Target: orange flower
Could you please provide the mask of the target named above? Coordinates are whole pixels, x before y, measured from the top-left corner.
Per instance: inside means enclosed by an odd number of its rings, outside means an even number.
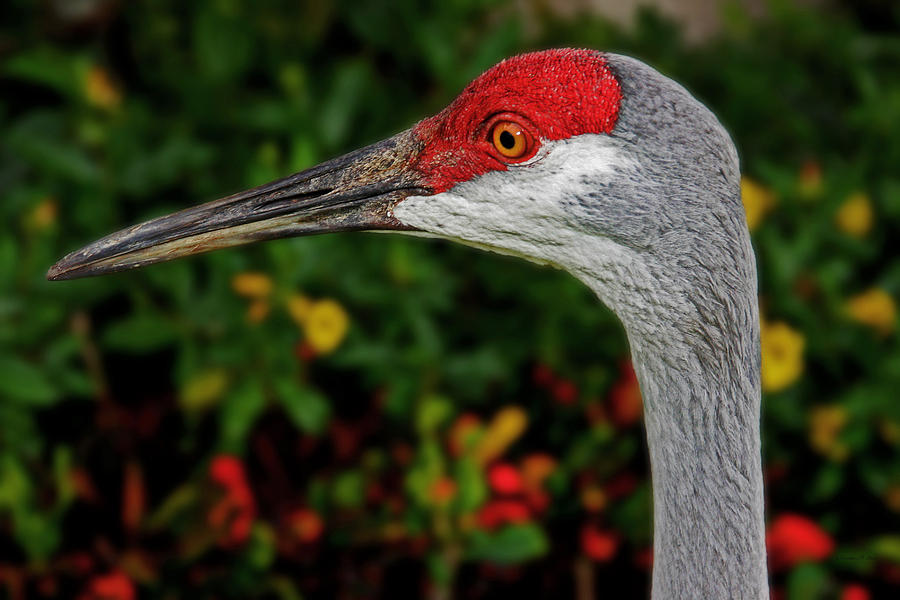
[[[581,542],[582,550],[588,557],[597,562],[606,562],[612,559],[618,550],[619,538],[615,532],[600,529],[594,525],[586,524],[581,531]]]
[[[626,427],[636,423],[642,416],[642,399],[638,382],[630,361],[625,359],[620,366],[620,378],[613,386],[609,394],[610,416],[612,422],[620,427]]]
[[[589,512],[600,512],[607,506],[607,495],[601,487],[590,485],[583,489],[580,496],[582,505],[585,510]]]
[[[802,515],[790,513],[784,513],[775,518],[770,524],[767,534],[766,542],[770,563],[773,570],[790,568],[802,562],[818,562],[828,557],[834,549],[834,543],[830,536],[813,521]]]
[[[434,481],[431,485],[429,491],[429,496],[434,503],[439,506],[443,506],[450,502],[455,497],[457,489],[456,482],[451,478],[444,476]]]
[[[542,485],[546,478],[550,476],[556,468],[558,462],[553,457],[545,453],[533,453],[524,457],[521,462],[521,466],[520,470],[525,487],[531,489],[539,489]]]
[[[316,511],[308,508],[299,508],[290,513],[287,519],[289,531],[300,543],[311,543],[320,539],[325,529],[324,521]]]
[[[231,282],[232,288],[238,295],[253,299],[259,299],[264,298],[271,294],[273,286],[273,282],[268,275],[258,272],[245,272],[234,275]]]

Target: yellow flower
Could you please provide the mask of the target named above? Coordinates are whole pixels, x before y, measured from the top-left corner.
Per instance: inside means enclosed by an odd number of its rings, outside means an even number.
[[[857,192],[850,195],[839,208],[835,217],[836,223],[839,229],[848,234],[855,237],[862,237],[868,233],[872,227],[873,217],[873,211],[870,199],[865,193]]]
[[[838,438],[847,421],[847,415],[845,410],[841,405],[816,406],[811,413],[809,427],[809,441],[812,448],[817,452],[835,461],[842,461],[847,457],[848,449]]]
[[[349,323],[349,319],[343,307],[333,300],[325,299],[313,303],[307,315],[302,324],[306,340],[318,354],[326,354],[335,350],[345,337]]]
[[[803,335],[782,322],[768,323],[762,322],[761,327],[761,348],[762,352],[761,381],[763,389],[768,392],[775,392],[785,389],[797,380],[804,370],[803,356],[805,341]]]
[[[272,280],[267,275],[257,272],[246,272],[235,275],[232,279],[232,289],[239,295],[250,298],[263,298],[267,296],[271,293],[273,286]]]
[[[224,369],[215,368],[199,372],[190,377],[183,386],[179,398],[179,404],[186,412],[197,412],[210,408],[215,405],[228,388],[228,375]]]
[[[309,316],[314,303],[308,298],[300,294],[294,293],[286,300],[286,309],[290,317],[297,325],[302,327],[307,320]]]
[[[480,463],[485,464],[502,454],[515,440],[519,438],[526,428],[528,423],[527,413],[519,406],[508,406],[499,410],[488,425],[475,448],[474,455]]]
[[[94,66],[90,68],[85,77],[84,84],[84,94],[89,103],[100,108],[111,110],[116,108],[120,105],[122,97],[121,92],[112,81],[107,71],[101,67]]]
[[[741,196],[745,209],[748,227],[752,231],[758,227],[766,213],[774,206],[775,202],[774,196],[770,190],[754,180],[747,177],[741,177]]]
[[[889,294],[880,288],[872,288],[853,297],[847,302],[846,309],[847,313],[851,319],[874,329],[883,335],[887,335],[895,329],[897,315],[895,302]]]

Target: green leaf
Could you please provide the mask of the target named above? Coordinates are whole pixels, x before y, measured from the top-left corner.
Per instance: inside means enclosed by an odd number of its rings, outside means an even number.
[[[63,123],[59,116],[48,112],[35,112],[22,119],[6,133],[4,141],[17,156],[31,164],[35,170],[45,175],[56,175],[63,179],[80,184],[96,184],[100,178],[100,170],[94,160],[81,148],[71,143],[66,139],[63,130]]]
[[[337,505],[344,508],[357,508],[361,506],[365,498],[365,482],[362,472],[357,470],[352,470],[341,473],[336,479],[333,485],[332,494]]]
[[[53,471],[56,488],[56,507],[64,509],[75,499],[76,491],[72,476],[71,475],[73,459],[71,449],[66,446],[58,446],[54,449],[53,460]]]
[[[252,63],[254,52],[254,43],[245,22],[233,15],[226,15],[209,10],[201,11],[195,24],[193,39],[195,43],[195,50],[202,72],[212,79],[232,82]]]
[[[797,566],[790,574],[787,581],[787,597],[791,599],[804,600],[814,600],[828,598],[828,573],[824,566],[808,563]]]
[[[467,560],[483,560],[499,564],[512,564],[524,562],[544,555],[547,551],[549,544],[543,531],[537,524],[524,524],[506,527],[494,533],[479,531],[473,532],[466,553]]]
[[[807,493],[807,497],[810,502],[817,503],[832,498],[840,489],[844,481],[844,474],[843,470],[840,466],[832,464],[827,464],[820,469],[811,486]]]
[[[41,369],[17,357],[11,356],[0,356],[0,399],[11,400],[38,407],[43,407],[51,405],[57,401],[59,397],[58,391]]]
[[[61,532],[58,523],[50,515],[39,512],[27,511],[14,513],[13,523],[16,540],[33,561],[43,561],[50,557],[59,545]]]
[[[24,466],[14,455],[5,453],[0,458],[0,507],[16,511],[26,507],[30,504],[33,491],[32,483]]]
[[[651,490],[649,484],[642,484],[626,499],[616,504],[610,514],[611,520],[618,530],[623,531],[629,540],[638,543],[645,543],[651,540],[651,522],[648,517],[651,513]]]
[[[481,506],[487,498],[488,490],[482,469],[472,458],[466,457],[457,461],[455,472],[455,480],[458,486],[457,505],[461,513],[471,512]]]
[[[261,571],[268,569],[275,559],[275,547],[276,537],[275,533],[271,527],[263,522],[257,522],[254,526],[251,535],[250,543],[244,552],[244,556],[248,564],[254,568]]]
[[[220,415],[220,431],[223,444],[230,449],[234,450],[242,446],[248,433],[265,407],[265,396],[261,382],[257,379],[252,378],[243,382],[228,394],[222,404]]]
[[[894,564],[900,564],[900,535],[885,535],[872,540],[869,546],[870,550],[879,558]]]
[[[433,395],[423,399],[419,405],[416,415],[416,427],[420,435],[427,436],[433,434],[440,425],[453,415],[453,405],[445,398]]]
[[[305,432],[315,434],[321,433],[328,424],[330,417],[330,405],[322,394],[308,387],[301,387],[293,379],[285,378],[275,382],[276,393],[279,401],[295,425]]]
[[[193,414],[199,413],[213,408],[227,391],[229,380],[228,374],[223,368],[209,368],[197,372],[191,375],[181,387],[179,398],[179,405],[186,413]]]
[[[108,326],[102,338],[105,345],[112,349],[129,352],[141,353],[159,349],[173,342],[176,336],[176,331],[169,321],[152,313],[140,312]]]
[[[20,267],[18,259],[18,248],[15,239],[12,235],[4,235],[0,240],[0,289],[8,288],[13,283],[14,277]],[[3,301],[10,302],[7,296]],[[0,318],[4,314],[0,312]]]
[[[81,77],[86,73],[88,66],[87,61],[83,56],[51,47],[38,47],[8,58],[3,66],[2,72],[13,77],[25,80],[51,88],[61,93],[73,96],[79,96],[81,89]]]

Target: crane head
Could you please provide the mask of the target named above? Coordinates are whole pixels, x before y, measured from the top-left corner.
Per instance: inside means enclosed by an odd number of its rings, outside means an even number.
[[[649,286],[679,270],[688,273],[700,262],[723,252],[720,244],[744,243],[746,228],[739,198],[737,157],[729,138],[713,115],[683,88],[635,59],[591,50],[556,49],[507,58],[478,77],[443,111],[388,139],[263,186],[142,223],[108,236],[64,257],[47,272],[50,280],[105,274],[229,246],[281,237],[349,230],[397,230],[437,236],[561,267],[586,280],[601,281],[598,269],[614,273],[628,268],[632,277]],[[596,290],[615,309],[614,289]]]

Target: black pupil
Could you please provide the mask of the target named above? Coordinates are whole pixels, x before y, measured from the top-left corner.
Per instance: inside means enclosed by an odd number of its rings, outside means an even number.
[[[508,150],[512,149],[515,145],[515,138],[513,134],[507,130],[503,130],[500,135],[499,140],[502,146]]]

